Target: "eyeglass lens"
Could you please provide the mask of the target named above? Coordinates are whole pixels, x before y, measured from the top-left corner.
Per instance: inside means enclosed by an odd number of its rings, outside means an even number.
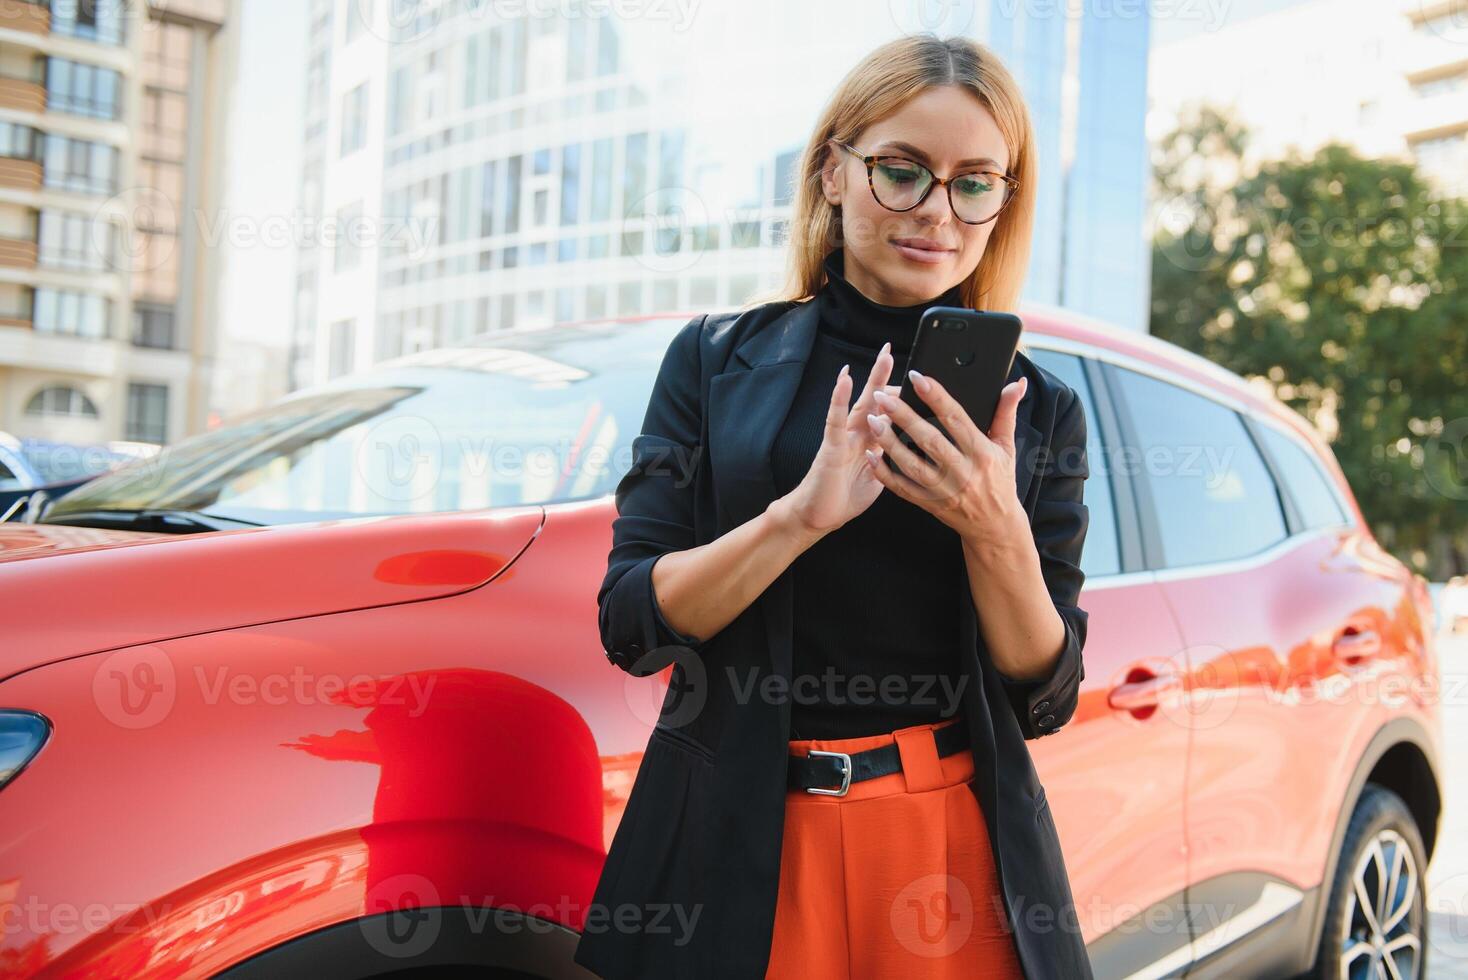
[[[934,175],[925,167],[912,161],[891,158],[876,160],[872,170],[872,186],[879,203],[891,210],[908,210],[915,206],[923,197],[934,180]],[[960,176],[949,184],[951,202],[956,215],[966,222],[980,222],[992,217],[1003,206],[1009,187],[1008,183],[994,175],[977,172]]]

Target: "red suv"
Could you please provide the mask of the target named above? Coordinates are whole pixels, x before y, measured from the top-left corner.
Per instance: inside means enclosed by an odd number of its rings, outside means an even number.
[[[685,316],[564,326],[409,356],[288,398],[35,508],[39,523],[0,523],[0,891],[5,897],[0,973],[9,976],[381,975],[414,967],[480,976],[579,976],[571,956],[669,677],[633,678],[605,663],[595,604],[609,549],[613,499],[665,348]],[[1086,675],[1077,712],[1061,732],[1028,744],[1048,792],[1097,977],[1423,977],[1428,938],[1424,879],[1439,828],[1437,676],[1427,584],[1376,545],[1327,446],[1299,417],[1212,365],[1163,342],[1030,306],[1023,354],[1080,394],[1089,422]]]

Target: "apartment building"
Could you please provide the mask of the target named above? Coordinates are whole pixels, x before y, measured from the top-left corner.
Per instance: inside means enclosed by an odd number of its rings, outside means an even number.
[[[0,429],[14,436],[90,444],[118,440],[165,444],[204,428],[216,335],[214,302],[217,256],[207,247],[208,215],[218,207],[228,78],[233,55],[228,47],[231,0],[0,0]]]

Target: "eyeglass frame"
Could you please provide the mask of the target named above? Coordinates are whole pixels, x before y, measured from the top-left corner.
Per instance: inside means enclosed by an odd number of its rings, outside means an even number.
[[[869,188],[875,201],[884,208],[895,213],[905,213],[921,206],[936,186],[943,186],[952,212],[957,220],[969,225],[979,225],[993,221],[1001,214],[1013,199],[1020,185],[1018,179],[1007,174],[989,170],[977,169],[965,170],[945,178],[938,177],[925,163],[897,154],[863,154],[845,142],[830,136],[827,141],[835,143],[862,161],[867,168]],[[917,202],[907,208],[900,209],[891,207],[880,200],[875,189],[874,180],[874,167],[879,160],[899,160],[922,168],[930,174],[932,181]],[[992,216],[978,221],[968,221],[959,216],[951,196],[951,183],[956,179],[976,173],[982,173],[1000,178],[1008,184],[1009,190],[999,208]]]

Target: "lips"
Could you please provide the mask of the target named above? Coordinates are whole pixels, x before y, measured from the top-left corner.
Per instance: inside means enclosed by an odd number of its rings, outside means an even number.
[[[924,239],[906,238],[893,239],[894,243],[910,248],[937,253],[947,253],[955,250]]]

